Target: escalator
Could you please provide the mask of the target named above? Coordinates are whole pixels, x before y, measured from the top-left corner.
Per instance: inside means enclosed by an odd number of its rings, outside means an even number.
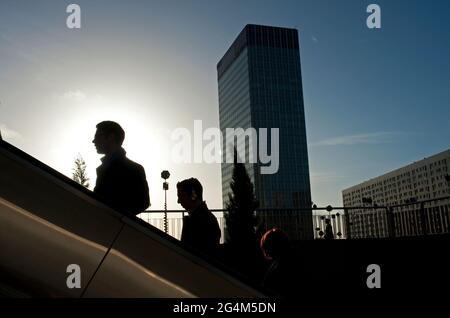
[[[245,297],[265,297],[262,292],[239,279],[219,263],[188,249],[175,239],[136,217],[124,216],[96,200],[90,191],[6,142],[0,140],[0,296],[19,297]],[[74,273],[78,275],[79,287],[71,284]],[[80,270],[76,273],[70,270],[74,266]]]

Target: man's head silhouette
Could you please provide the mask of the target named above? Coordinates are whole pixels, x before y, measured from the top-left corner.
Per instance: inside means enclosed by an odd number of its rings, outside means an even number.
[[[125,137],[125,133],[121,126],[117,123],[112,121],[103,121],[96,125],[97,130],[94,138],[92,142],[94,143],[98,154],[102,154],[109,155],[121,148],[123,142]]]
[[[201,204],[203,200],[202,193],[203,195],[203,188],[201,184],[198,179],[194,178],[190,178],[177,183],[177,189],[178,203],[184,208],[188,211],[191,211]]]

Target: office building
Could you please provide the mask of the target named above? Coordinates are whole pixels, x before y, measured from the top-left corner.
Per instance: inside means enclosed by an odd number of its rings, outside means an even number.
[[[450,233],[450,200],[441,198],[450,197],[450,149],[395,170],[357,185],[353,186],[342,191],[344,207],[364,207],[360,209],[348,211],[350,235],[354,238],[395,236],[411,236],[427,234]],[[391,226],[389,222],[389,210],[392,214]],[[374,206],[383,207],[382,209],[372,210]]]
[[[297,30],[293,29],[255,25],[247,25],[242,31],[217,65],[220,126],[223,136],[226,136],[226,128],[255,128],[258,133],[260,128],[268,128],[268,144],[271,139],[271,128],[279,128],[279,159],[278,172],[271,174],[261,174],[261,160],[255,163],[247,162],[246,167],[254,186],[256,196],[260,203],[260,208],[272,208],[276,209],[291,208],[311,208],[310,184],[301,73],[298,34]],[[284,213],[286,217],[282,227],[294,239],[312,239],[312,230],[311,211],[285,211],[277,210],[272,213]],[[222,192],[224,205],[228,200],[233,164],[224,162],[222,166]],[[278,225],[272,222],[278,217],[270,217],[267,213],[265,222],[267,227]],[[248,153],[252,151],[247,143],[237,145],[245,148]],[[224,159],[226,151],[230,151],[223,142]]]

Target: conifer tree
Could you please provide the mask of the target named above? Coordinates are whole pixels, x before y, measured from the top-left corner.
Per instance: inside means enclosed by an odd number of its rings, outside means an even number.
[[[86,168],[86,164],[84,160],[80,154],[78,154],[77,158],[76,158],[74,163],[75,167],[73,168],[73,172],[72,179],[81,185],[87,188],[89,188],[89,179],[87,175]]]
[[[232,179],[230,185],[231,189],[231,193],[228,193],[229,200],[226,205],[226,210],[224,214],[226,222],[226,241],[231,244],[244,246],[253,245],[257,242],[256,231],[257,219],[255,210],[258,206],[258,203],[255,197],[254,188],[246,169],[244,163],[239,163],[237,159],[237,150],[234,148],[234,165]]]

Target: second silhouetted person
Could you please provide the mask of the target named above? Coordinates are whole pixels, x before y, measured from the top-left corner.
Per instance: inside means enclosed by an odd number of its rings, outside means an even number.
[[[177,183],[177,191],[178,201],[187,211],[189,215],[184,217],[183,222],[183,227],[181,237],[181,241],[194,248],[210,255],[212,254],[216,254],[219,247],[221,232],[216,218],[209,210],[202,197],[203,191],[201,183],[196,178],[190,178]]]
[[[125,136],[125,132],[118,123],[110,121],[104,121],[96,125],[97,130],[93,142],[99,154],[106,155],[101,159],[102,163],[97,169],[97,178],[94,192],[101,201],[118,211],[127,214],[136,215],[143,211],[150,205],[148,184],[146,178],[145,172],[143,167],[127,158],[126,153],[122,146]]]

